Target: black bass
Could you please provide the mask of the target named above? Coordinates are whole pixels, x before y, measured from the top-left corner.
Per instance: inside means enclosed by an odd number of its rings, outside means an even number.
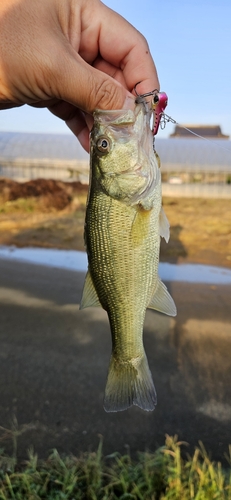
[[[97,110],[94,114],[94,125],[91,134],[91,175],[85,226],[85,240],[89,266],[80,307],[101,306],[107,311],[112,335],[112,352],[105,393],[104,407],[107,412],[124,410],[134,404],[145,410],[153,410],[156,405],[156,393],[143,345],[143,326],[146,309],[148,307],[169,315],[176,315],[176,307],[165,286],[158,277],[160,235],[169,238],[169,225],[162,208],[161,179],[157,158],[153,150],[153,139],[150,127],[150,111],[145,103],[139,103],[134,110],[103,111]]]

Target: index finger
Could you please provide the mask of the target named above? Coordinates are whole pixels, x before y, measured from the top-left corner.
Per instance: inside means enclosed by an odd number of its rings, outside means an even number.
[[[138,31],[121,16],[102,4],[103,13],[99,39],[99,48],[102,58],[111,63],[122,70],[127,87],[130,91],[134,93],[134,87],[139,82],[141,83],[136,87],[139,94],[149,92],[155,89],[159,89],[159,82],[156,68],[149,49],[148,43],[144,36]]]

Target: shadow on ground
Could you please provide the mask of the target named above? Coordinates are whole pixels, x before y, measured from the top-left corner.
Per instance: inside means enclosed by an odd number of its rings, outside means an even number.
[[[171,231],[171,235],[170,239],[167,244],[163,237],[161,240],[160,255],[160,260],[165,261],[172,262],[176,262],[180,259],[178,258],[184,259],[186,258],[188,254],[186,249],[180,239],[180,234],[182,230],[183,229],[181,225],[177,224],[177,225],[172,226],[170,230]]]

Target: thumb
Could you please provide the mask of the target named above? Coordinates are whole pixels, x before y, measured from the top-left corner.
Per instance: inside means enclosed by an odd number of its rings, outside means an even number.
[[[92,114],[95,109],[103,109],[107,110],[118,109],[134,109],[135,99],[133,95],[123,86],[109,75],[93,67],[87,63],[77,54],[66,53],[62,59],[58,61],[58,68],[54,71],[53,78],[53,91],[56,97],[70,103],[88,113]],[[63,70],[60,72],[60,67]]]

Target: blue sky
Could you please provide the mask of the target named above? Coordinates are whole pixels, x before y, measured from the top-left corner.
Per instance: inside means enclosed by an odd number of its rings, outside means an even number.
[[[231,13],[231,0],[169,0],[154,1],[145,0],[138,2],[131,0],[104,0],[107,5],[121,14],[142,33],[147,39],[158,70],[162,90],[168,94],[169,102],[166,112],[178,122],[184,124],[221,124],[223,133],[231,135],[231,33],[230,29]],[[38,110],[25,106],[24,107],[0,112],[0,131],[28,131],[39,132],[68,133],[67,127],[57,118],[53,116],[45,110]],[[172,131],[173,125],[168,124],[165,130],[159,132],[159,137],[167,137]]]

